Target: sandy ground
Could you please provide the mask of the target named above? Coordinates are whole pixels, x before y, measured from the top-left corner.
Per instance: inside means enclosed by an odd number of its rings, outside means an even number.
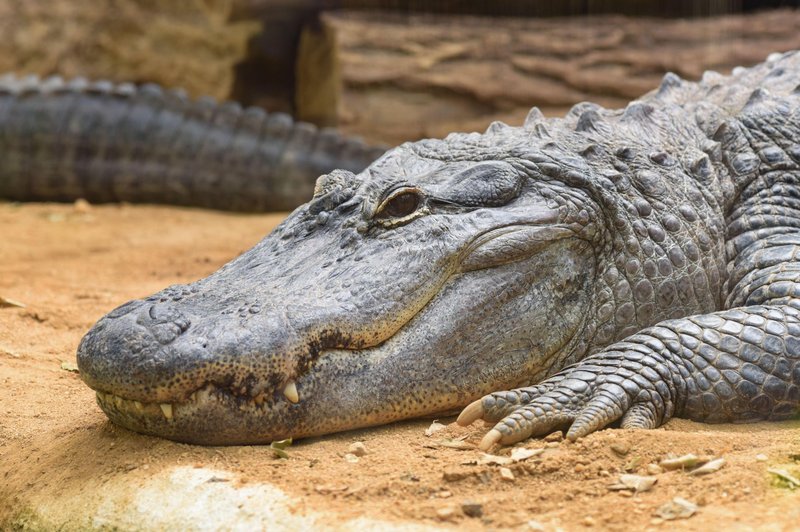
[[[267,447],[197,447],[138,435],[111,425],[95,404],[93,393],[68,369],[81,336],[103,313],[132,298],[206,275],[256,242],[280,220],[280,216],[247,216],[170,208],[113,206],[78,209],[70,205],[0,205],[0,296],[25,304],[24,308],[0,305],[0,529],[171,528],[176,524],[157,516],[159,509],[174,517],[204,493],[209,526],[246,529],[251,506],[281,502],[283,527],[355,527],[361,518],[373,528],[439,528],[543,530],[609,529],[614,530],[800,530],[800,491],[792,491],[767,470],[776,467],[800,475],[800,422],[710,426],[677,420],[656,431],[603,430],[578,442],[528,441],[522,447],[543,450],[526,460],[502,465],[480,463],[480,453],[472,448],[483,433],[481,427],[463,429],[451,425],[430,437],[424,434],[432,420],[419,420],[298,442],[289,449],[289,459],[277,459]],[[700,477],[683,471],[656,472],[652,466],[667,456],[689,453],[725,458],[722,469]],[[647,476],[649,469],[658,481],[647,493],[609,490],[625,471]],[[694,516],[665,522],[658,511],[677,496],[698,505]],[[171,493],[158,500],[141,495],[163,479]],[[356,459],[347,455],[350,445],[362,441],[368,453]],[[247,494],[248,501],[226,503],[222,493]],[[184,515],[180,528],[203,527]],[[224,524],[211,518],[226,515]]]

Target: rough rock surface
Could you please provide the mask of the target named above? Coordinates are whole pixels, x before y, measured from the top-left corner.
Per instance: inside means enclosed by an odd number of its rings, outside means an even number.
[[[588,100],[615,109],[656,86],[668,70],[688,79],[697,79],[708,69],[726,73],[736,66],[748,66],[761,62],[769,53],[800,48],[800,11],[778,10],[759,13],[686,20],[673,20],[608,16],[553,19],[486,18],[451,15],[443,16],[345,12],[325,14],[320,33],[306,32],[299,61],[297,104],[300,117],[389,144],[429,137],[441,137],[452,131],[483,130],[492,120],[500,120],[520,125],[531,106],[539,106],[546,115],[561,116],[575,103]]]
[[[245,56],[248,39],[259,31],[259,25],[252,21],[229,23],[232,0],[94,0],[87,2],[68,0],[4,0],[0,6],[0,72],[43,75],[57,74],[69,78],[79,76],[123,82],[154,82],[167,87],[182,87],[194,96],[207,95],[222,98],[230,96],[234,80],[234,66]]]

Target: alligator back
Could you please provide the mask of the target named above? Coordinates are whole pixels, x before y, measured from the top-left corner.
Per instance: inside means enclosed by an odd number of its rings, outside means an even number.
[[[380,155],[385,148],[367,146],[360,139],[344,137],[332,129],[319,129],[308,123],[296,122],[284,113],[268,113],[258,108],[243,108],[235,102],[218,103],[209,98],[189,99],[181,90],[165,90],[156,85],[114,84],[108,81],[90,82],[80,78],[65,82],[56,76],[40,81],[37,77],[18,78],[10,75],[0,77],[0,198],[21,201],[71,201],[81,197],[96,203],[125,201],[193,206],[246,211],[288,210],[311,198],[316,177],[337,168],[358,172]]]

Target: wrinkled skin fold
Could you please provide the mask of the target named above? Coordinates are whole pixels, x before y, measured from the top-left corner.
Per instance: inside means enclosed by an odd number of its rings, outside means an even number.
[[[201,444],[263,443],[282,438],[310,436],[461,409],[462,425],[481,419],[494,424],[481,444],[484,449],[564,428],[573,439],[613,423],[636,428],[654,428],[675,415],[713,422],[784,418],[795,412],[800,398],[800,280],[798,220],[791,189],[800,177],[800,95],[800,57],[791,53],[729,78],[709,74],[698,84],[667,75],[661,88],[617,112],[582,103],[562,119],[545,119],[534,109],[522,128],[494,124],[485,132],[405,144],[390,151],[359,174],[339,170],[319,178],[313,197],[255,247],[205,279],[125,304],[99,321],[79,344],[78,361],[83,380],[98,393],[98,404],[113,422],[139,432]]]

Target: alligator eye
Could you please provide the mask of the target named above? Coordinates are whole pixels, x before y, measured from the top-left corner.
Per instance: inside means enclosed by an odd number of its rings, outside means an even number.
[[[419,191],[415,189],[401,189],[394,193],[381,204],[378,209],[375,217],[380,219],[395,218],[402,218],[411,215],[419,208],[422,203],[422,197]]]

